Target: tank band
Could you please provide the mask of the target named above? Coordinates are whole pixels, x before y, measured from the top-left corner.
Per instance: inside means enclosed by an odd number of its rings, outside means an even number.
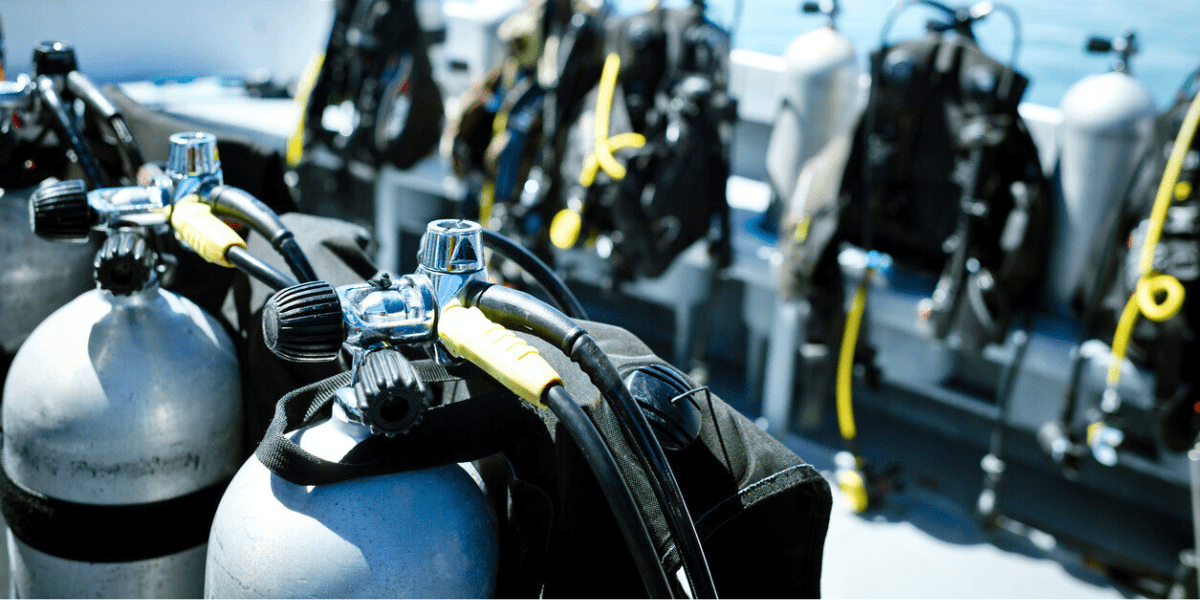
[[[220,499],[230,480],[226,479],[186,495],[162,501],[140,504],[110,505],[85,504],[52,498],[30,490],[11,480],[4,469],[0,468],[0,508],[9,528],[18,539],[37,550],[62,559],[96,563],[115,563],[152,559],[177,553],[207,542],[210,526]]]

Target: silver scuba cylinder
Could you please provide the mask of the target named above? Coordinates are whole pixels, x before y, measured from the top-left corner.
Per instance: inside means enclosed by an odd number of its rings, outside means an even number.
[[[34,232],[45,238],[71,242],[86,238],[94,227],[111,232],[92,264],[97,287],[60,308],[35,329],[12,362],[0,416],[5,432],[0,499],[9,528],[10,580],[14,594],[25,597],[197,597],[202,593],[205,549],[209,524],[224,487],[239,465],[242,454],[242,408],[238,351],[220,323],[189,300],[159,288],[160,276],[170,276],[169,260],[150,247],[156,236],[167,232],[165,210],[172,203],[172,190],[160,186],[97,189],[89,193],[78,179],[43,186],[30,200]],[[175,186],[209,177],[220,178],[214,139],[172,139],[172,164],[180,169]]]
[[[469,598],[493,595],[498,557],[497,524],[485,497],[473,478],[459,465],[369,477],[318,486],[295,486],[269,471],[257,457],[252,457],[236,475],[220,504],[211,532],[205,586],[206,598],[363,597]],[[369,427],[350,418],[343,407],[354,402],[350,388],[343,388],[335,401],[333,418],[289,435],[305,451],[329,461],[338,461],[354,446],[371,435]]]
[[[238,466],[242,446],[240,381],[236,348],[220,324],[189,300],[157,287],[154,255],[139,232],[119,231],[107,240],[96,259],[98,289],[86,293],[56,311],[34,330],[15,358],[4,390],[3,509],[10,528],[8,536],[12,588],[19,597],[198,597],[202,590],[207,524],[225,483]]]
[[[10,360],[35,327],[55,310],[79,295],[94,287],[89,260],[99,248],[99,244],[89,239],[75,245],[57,244],[41,239],[32,232],[27,224],[29,199],[35,188],[0,191],[0,300],[0,355]],[[6,372],[8,365],[2,365],[0,371]]]
[[[294,485],[269,469],[257,455],[243,465],[220,502],[210,535],[205,597],[486,597],[494,593],[498,561],[498,523],[477,481],[460,465],[376,475],[315,486]],[[265,345],[282,358],[303,363],[333,360],[344,344],[355,356],[351,385],[336,391],[331,419],[286,434],[302,451],[334,463],[371,435],[402,435],[418,422],[428,397],[424,385],[395,346],[437,346],[435,326],[439,307],[451,301],[470,282],[484,277],[479,225],[449,219],[430,224],[422,244],[420,273],[392,280],[389,276],[335,289],[325,282],[311,282],[282,290],[269,300],[263,315]]]
[[[802,167],[835,138],[849,133],[859,109],[860,80],[863,73],[850,40],[835,28],[834,22],[838,9],[836,1],[824,0],[820,2],[805,2],[804,11],[826,14],[827,22],[819,28],[800,35],[790,43],[784,54],[785,66],[780,79],[782,93],[781,104],[769,138],[766,156],[766,171],[774,193],[774,201],[785,204],[792,198]]]
[[[1092,40],[1088,47],[1090,51],[1118,52],[1113,71],[1085,77],[1068,90],[1061,103],[1063,119],[1059,168],[1062,196],[1057,205],[1047,285],[1052,304],[1061,310],[1068,308],[1084,274],[1093,247],[1108,215],[1115,210],[1125,196],[1150,136],[1156,111],[1154,101],[1149,91],[1129,73],[1129,58],[1137,50],[1135,34],[1129,33],[1114,41]]]

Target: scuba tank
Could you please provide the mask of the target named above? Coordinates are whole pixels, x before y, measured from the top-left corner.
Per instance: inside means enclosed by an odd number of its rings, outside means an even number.
[[[498,559],[497,522],[486,497],[464,467],[454,464],[313,486],[296,485],[271,472],[258,457],[252,457],[238,472],[222,499],[212,526],[205,583],[205,598],[357,597],[488,597],[494,594]],[[330,419],[288,434],[302,451],[324,461],[337,462],[376,431],[397,434],[418,419],[425,390],[401,354],[393,349],[380,349],[366,355],[356,374],[357,383],[337,389]]]
[[[839,9],[836,0],[820,2],[804,2],[804,13],[823,13],[826,17],[825,25],[794,38],[784,53],[785,67],[781,77],[782,101],[768,142],[766,158],[766,172],[773,191],[773,201],[768,209],[768,219],[776,223],[795,189],[802,167],[839,135],[849,134],[855,117],[861,72],[853,45],[834,25]]]
[[[1131,76],[1129,60],[1138,50],[1135,34],[1131,32],[1113,41],[1092,38],[1086,47],[1089,52],[1116,53],[1111,72],[1085,77],[1068,90],[1061,103],[1063,120],[1059,169],[1062,193],[1060,212],[1056,214],[1047,285],[1051,300],[1057,308],[1069,307],[1085,274],[1090,254],[1106,216],[1116,209],[1126,195],[1150,136],[1156,111],[1152,96],[1144,85]]]
[[[455,380],[444,369],[476,366],[521,398],[558,416],[560,429],[578,444],[610,501],[652,597],[672,595],[638,507],[606,442],[538,351],[465,303],[488,289],[479,224],[446,219],[431,223],[423,240],[419,271],[393,282],[386,273],[366,283],[333,288],[322,281],[280,290],[264,308],[263,330],[266,346],[286,361],[319,362],[335,359],[344,342],[354,357],[354,370],[316,384],[309,389],[337,388],[329,418],[316,426],[281,436],[296,423],[308,425],[323,407],[320,403],[294,404],[310,392],[304,388],[282,398],[266,439],[236,478],[218,510],[211,537],[206,594],[211,597],[304,595],[469,597],[494,593],[499,558],[496,515],[480,489],[454,461],[479,459],[505,449],[479,441],[490,437],[520,443],[509,428],[481,415],[503,405],[500,398],[476,398],[425,409],[432,399],[423,382]],[[530,325],[559,313],[533,300]],[[688,576],[711,591],[711,576],[686,562]],[[693,529],[690,542],[682,540],[684,560],[700,556]],[[409,360],[400,350],[424,348],[433,360]],[[363,514],[376,514],[375,502],[399,503],[377,511],[386,517],[362,519]],[[296,573],[309,573],[315,561],[328,567],[297,581]],[[689,519],[685,506],[665,511]],[[268,566],[258,563],[262,555],[272,555]],[[353,516],[348,524],[338,517],[343,512]],[[350,543],[320,543],[337,537]],[[535,416],[533,428],[545,427]],[[535,415],[517,407],[517,414]]]
[[[120,230],[108,238],[95,260],[97,287],[59,309],[35,329],[15,357],[4,391],[3,510],[9,529],[10,579],[19,597],[194,597],[201,591],[206,525],[225,483],[235,469],[241,450],[241,409],[237,351],[221,324],[188,300],[158,287],[157,257],[139,233]]]
[[[192,250],[210,261],[241,268],[284,287],[295,281],[245,255],[244,242],[212,213],[215,204],[224,215],[260,225],[259,208],[223,184],[213,136],[196,132],[172,135],[168,167],[147,187],[104,188],[87,193],[84,182],[73,180],[42,186],[30,202],[35,234],[64,242],[85,239],[93,227],[110,233],[93,264],[97,289],[86,293],[55,312],[35,330],[15,358],[5,387],[2,419],[6,434],[0,490],[5,519],[9,525],[10,577],[16,594],[27,597],[197,597],[201,592],[208,527],[219,498],[242,457],[242,406],[238,351],[222,324],[188,299],[159,287],[174,278],[174,259],[164,254],[162,235],[171,230]],[[286,248],[290,234],[275,235]]]
[[[334,288],[322,281],[285,289],[271,298],[263,312],[263,332],[266,345],[282,359],[299,362],[322,362],[335,359],[344,341],[355,358],[352,374],[316,385],[337,385],[328,419],[286,434],[287,443],[271,434],[283,434],[274,422],[266,440],[238,472],[220,504],[211,530],[205,587],[205,597],[486,597],[494,593],[499,558],[496,516],[482,490],[463,466],[452,464],[338,480],[327,477],[358,445],[407,434],[420,420],[432,397],[400,347],[436,344],[437,307],[444,306],[471,281],[480,282],[485,275],[479,225],[450,220],[431,223],[423,243],[421,272],[392,281],[386,274],[365,283]],[[301,485],[283,454],[290,448],[308,464],[324,464],[325,485]],[[440,344],[433,353],[445,362],[453,362]],[[288,395],[278,405],[276,423],[289,400]]]
[[[10,362],[31,331],[56,309],[93,287],[90,259],[99,248],[98,239],[71,245],[54,244],[38,238],[28,227],[28,206],[36,185],[47,178],[86,175],[80,164],[96,162],[98,178],[90,181],[91,188],[109,181],[133,181],[134,170],[142,164],[141,155],[121,116],[103,94],[77,69],[74,50],[63,42],[44,42],[35,48],[32,59],[37,68],[33,78],[23,74],[9,82],[0,73],[0,224],[0,316],[0,385]],[[73,113],[58,109],[77,98],[83,100],[84,120],[80,123]],[[113,160],[90,160],[96,154]],[[119,131],[126,135],[104,136]]]

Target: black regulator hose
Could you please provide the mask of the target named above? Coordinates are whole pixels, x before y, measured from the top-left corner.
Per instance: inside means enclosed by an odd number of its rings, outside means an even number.
[[[464,299],[467,304],[476,306],[491,320],[507,328],[526,332],[557,346],[586,373],[611,407],[621,429],[643,470],[678,548],[693,598],[717,598],[716,589],[700,540],[680,489],[664,453],[641,410],[612,363],[587,331],[561,312],[523,292],[502,286],[480,283],[469,286]]]
[[[546,392],[543,400],[556,416],[580,449],[582,454],[600,485],[646,587],[647,598],[673,598],[671,587],[658,559],[655,547],[636,501],[615,459],[596,426],[561,384],[550,387]]]
[[[61,97],[55,89],[53,79],[45,74],[37,77],[34,86],[41,100],[49,111],[51,124],[61,142],[70,146],[89,184],[92,189],[103,187],[107,183],[104,174],[89,147],[75,127]]]
[[[245,249],[239,246],[232,246],[226,253],[225,258],[228,262],[241,271],[267,285],[276,291],[300,284],[296,280],[255,256]]]
[[[230,218],[246,224],[265,237],[283,258],[292,272],[300,282],[314,281],[318,279],[312,266],[291,232],[272,209],[248,192],[232,186],[223,185],[212,188],[206,200],[212,207],[214,215]]]
[[[578,299],[565,284],[544,261],[527,249],[499,233],[484,228],[481,232],[484,245],[506,259],[516,264],[532,276],[539,286],[558,306],[569,318],[587,320],[588,316]]]
[[[88,78],[78,71],[71,71],[66,76],[66,86],[75,96],[79,98],[110,127],[117,140],[117,147],[122,156],[124,169],[131,178],[136,176],[137,171],[145,162],[140,150],[133,137],[132,133],[116,105]]]

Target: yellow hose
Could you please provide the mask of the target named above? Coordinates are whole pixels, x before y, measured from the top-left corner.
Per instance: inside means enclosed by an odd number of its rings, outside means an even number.
[[[1200,93],[1190,105],[1175,141],[1161,180],[1152,209],[1142,249],[1139,266],[1140,276],[1135,290],[1122,312],[1112,344],[1112,362],[1106,378],[1108,387],[1114,390],[1120,382],[1121,368],[1136,321],[1140,313],[1157,322],[1162,322],[1174,316],[1181,309],[1184,299],[1184,287],[1173,275],[1154,272],[1154,257],[1171,201],[1179,181],[1184,159],[1193,142],[1200,120]]]
[[[626,169],[612,156],[615,150],[632,147],[637,148],[645,144],[645,137],[636,133],[625,133],[609,138],[611,112],[621,61],[618,53],[611,53],[606,57],[597,91],[597,103],[594,118],[594,152],[585,159],[584,168],[580,176],[580,183],[585,187],[590,187],[599,169],[603,169],[612,179],[621,180],[626,174]]]
[[[857,288],[846,320],[842,344],[839,355],[836,385],[836,399],[839,428],[843,438],[848,441],[857,437],[852,404],[852,378],[854,355],[866,303],[867,285],[873,269],[868,268]]]
[[[288,166],[293,167],[298,165],[302,157],[308,103],[320,73],[325,57],[324,53],[316,53],[310,60],[297,86],[295,102],[299,110],[299,118],[296,128],[287,141],[285,158]]]

